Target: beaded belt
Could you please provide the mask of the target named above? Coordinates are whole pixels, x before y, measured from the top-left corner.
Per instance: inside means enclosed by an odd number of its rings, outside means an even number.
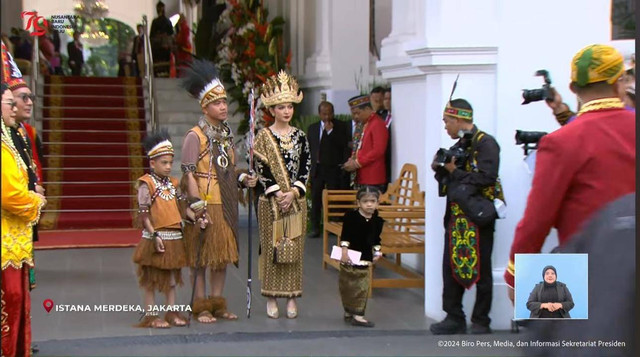
[[[217,175],[216,174],[212,174],[200,172],[196,172],[195,171],[194,176],[202,178],[208,178],[210,177],[214,179],[217,179]]]
[[[181,231],[177,230],[158,230],[160,231],[156,231],[162,240],[178,240],[183,238],[182,233]],[[153,237],[148,231],[144,230],[143,230],[142,234],[142,238],[151,240]]]

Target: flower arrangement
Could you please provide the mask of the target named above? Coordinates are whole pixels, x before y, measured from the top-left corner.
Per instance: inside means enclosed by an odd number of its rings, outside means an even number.
[[[248,97],[252,88],[258,88],[269,77],[276,74],[281,69],[289,70],[291,58],[291,52],[286,50],[283,42],[284,20],[280,15],[268,22],[268,11],[264,6],[262,0],[227,0],[227,7],[220,17],[219,28],[222,39],[218,47],[215,61],[218,65],[221,77],[228,86],[227,93],[231,101],[237,103],[238,107],[235,113],[246,113],[238,128],[238,134],[244,134],[248,129],[248,114],[249,110]],[[266,109],[262,117],[266,122],[273,121]]]

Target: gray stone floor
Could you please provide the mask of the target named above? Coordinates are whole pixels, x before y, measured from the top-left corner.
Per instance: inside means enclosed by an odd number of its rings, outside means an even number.
[[[35,356],[147,356],[276,355],[483,355],[521,355],[520,349],[507,347],[478,348],[460,346],[461,341],[469,342],[503,340],[516,341],[524,337],[500,330],[489,336],[452,336],[445,338],[431,335],[427,328],[433,321],[424,316],[424,293],[422,289],[375,289],[367,308],[367,317],[377,323],[374,329],[353,327],[343,322],[340,300],[337,287],[337,271],[331,268],[321,269],[321,239],[308,239],[306,244],[304,294],[298,301],[299,318],[291,320],[282,317],[276,320],[266,318],[266,300],[260,295],[257,266],[253,264],[252,318],[246,319],[247,243],[246,216],[240,218],[245,227],[241,227],[241,262],[239,268],[229,267],[225,291],[230,310],[241,316],[237,322],[220,321],[211,325],[192,323],[191,328],[151,329],[132,328],[140,316],[135,312],[56,312],[55,308],[48,314],[42,306],[44,299],[52,299],[56,305],[100,305],[108,304],[142,305],[131,259],[133,248],[52,250],[36,252],[37,276],[38,288],[32,292],[32,320],[33,340],[41,351]],[[186,285],[178,291],[178,304],[188,304],[190,289]],[[254,263],[257,257],[257,233],[254,233]],[[438,347],[445,341],[455,341],[452,347]],[[280,310],[285,310],[284,301],[280,301]],[[186,268],[182,278],[188,278]]]

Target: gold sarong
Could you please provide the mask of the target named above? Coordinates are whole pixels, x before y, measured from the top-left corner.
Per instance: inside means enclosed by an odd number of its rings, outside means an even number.
[[[355,315],[364,316],[369,293],[370,277],[369,278],[370,270],[369,266],[363,267],[356,267],[349,265],[341,264],[339,272],[339,290],[344,310],[347,313]]]

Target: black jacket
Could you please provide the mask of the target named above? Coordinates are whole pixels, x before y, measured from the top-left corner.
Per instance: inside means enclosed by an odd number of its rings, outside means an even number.
[[[334,118],[333,122],[334,128],[325,140],[329,140],[323,152],[321,152],[320,141],[320,122],[309,125],[307,138],[309,143],[311,155],[311,168],[310,177],[315,177],[319,156],[321,159],[321,165],[337,166],[342,164],[348,160],[347,151],[348,138],[346,135],[346,123]]]
[[[77,48],[74,41],[72,41],[67,44],[68,59],[75,62],[75,66],[79,66],[83,64],[84,63],[84,59],[82,49]]]
[[[562,304],[563,308],[559,310],[562,318],[570,318],[569,311],[575,306],[571,295],[568,289],[564,283],[557,281],[556,286],[558,297],[558,301],[552,301],[554,302],[558,302]],[[527,304],[527,309],[531,311],[530,318],[539,318],[541,313],[540,307],[542,303],[546,303],[551,301],[541,301],[541,294],[544,286],[544,282],[539,282],[534,288],[530,294]]]
[[[385,221],[378,214],[377,209],[369,221],[360,214],[358,209],[347,211],[343,217],[343,225],[340,240],[349,242],[349,249],[361,252],[361,260],[369,261],[373,261],[373,247],[381,245],[381,235],[383,227]]]

